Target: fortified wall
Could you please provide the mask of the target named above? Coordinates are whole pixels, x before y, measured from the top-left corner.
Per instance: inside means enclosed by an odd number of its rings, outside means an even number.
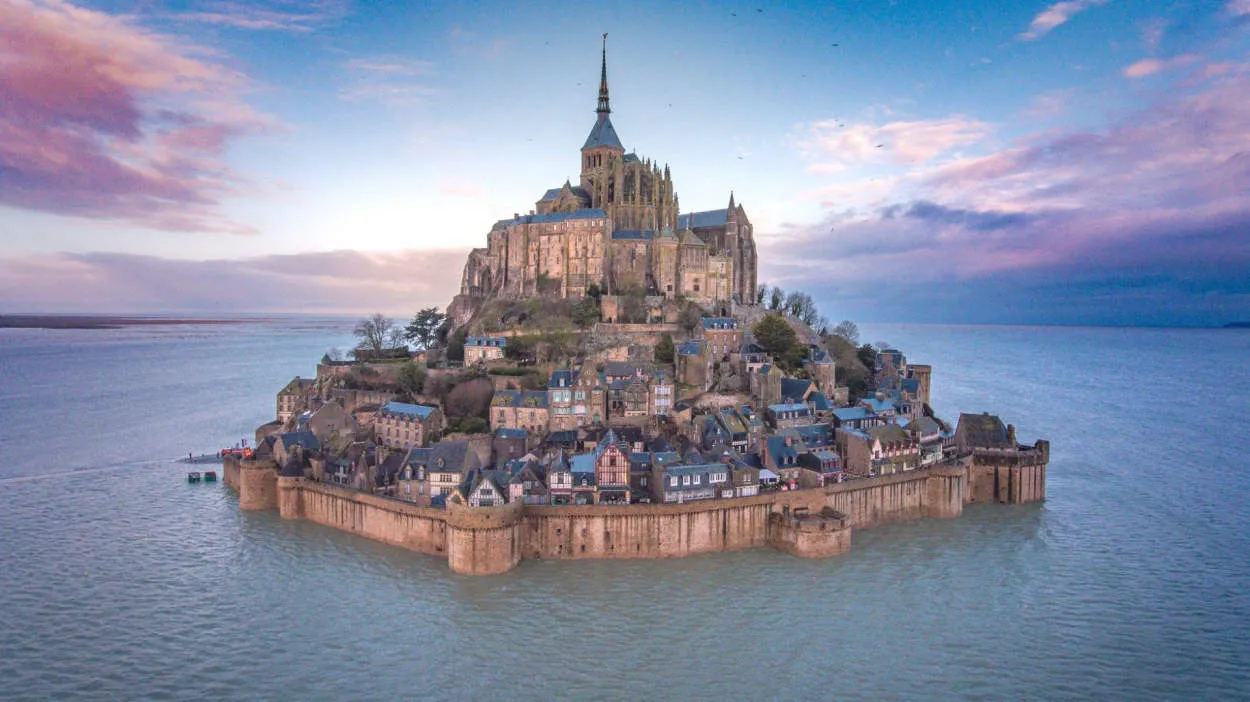
[[[224,483],[238,491],[241,510],[276,509],[283,518],[301,518],[418,552],[445,557],[452,571],[476,576],[510,571],[523,559],[672,558],[704,553],[770,546],[799,557],[828,557],[848,551],[853,530],[916,519],[960,517],[965,503],[990,499],[1013,503],[1044,499],[1045,463],[993,466],[971,459],[959,466],[944,466],[814,488],[764,494],[745,498],[705,500],[683,504],[564,506],[540,506],[512,503],[498,507],[450,506],[446,509],[429,508],[298,477],[280,477],[274,462],[226,458]],[[1007,488],[997,492],[1000,469]]]

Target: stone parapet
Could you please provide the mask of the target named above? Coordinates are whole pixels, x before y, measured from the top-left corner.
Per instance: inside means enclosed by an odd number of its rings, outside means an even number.
[[[277,479],[278,475],[277,464],[271,460],[255,460],[245,459],[238,462],[239,505],[241,509],[248,510],[277,509],[278,501]]]

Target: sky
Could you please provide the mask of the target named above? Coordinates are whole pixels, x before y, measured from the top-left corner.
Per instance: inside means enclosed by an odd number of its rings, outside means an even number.
[[[670,167],[684,212],[724,208],[732,191],[754,225],[762,281],[812,293],[826,317],[871,322],[1157,325],[1202,326],[1250,318],[1250,0],[1196,2],[912,0],[799,3],[411,3],[287,0],[116,1],[0,0],[0,312],[275,312],[411,314],[421,306],[445,306],[457,290],[466,251],[483,245],[492,222],[530,209],[546,189],[578,178],[580,147],[593,124],[604,31],[615,128],[627,148]]]

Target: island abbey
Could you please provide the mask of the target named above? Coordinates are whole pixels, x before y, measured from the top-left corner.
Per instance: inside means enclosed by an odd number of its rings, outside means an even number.
[[[579,182],[547,190],[530,213],[495,222],[488,235],[488,246],[471,251],[463,273],[460,294],[452,307],[464,309],[487,297],[515,299],[535,296],[582,297],[593,284],[608,292],[634,288],[669,299],[681,297],[707,306],[751,299],[757,284],[757,254],[751,224],[743,208],[729,192],[727,208],[682,214],[669,167],[625,151],[612,123],[607,74],[605,37],[596,119],[581,149]]]

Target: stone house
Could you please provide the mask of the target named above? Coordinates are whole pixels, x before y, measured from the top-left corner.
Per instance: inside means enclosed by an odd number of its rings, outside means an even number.
[[[750,441],[751,428],[747,420],[740,416],[736,410],[727,407],[719,410],[715,415],[720,425],[724,428],[730,445],[737,454],[746,454]]]
[[[865,432],[856,430],[838,429],[837,440],[844,458],[844,470],[849,475],[860,477],[887,475],[908,471],[919,467],[920,451],[919,441],[908,435],[899,425],[887,424],[874,427]]]
[[[521,429],[498,428],[492,436],[491,452],[494,462],[498,464],[525,456],[528,450],[528,433]]]
[[[280,466],[285,466],[294,458],[298,459],[320,451],[321,443],[313,432],[305,430],[278,434],[273,445],[273,459]]]
[[[277,393],[276,414],[278,421],[285,423],[297,414],[307,408],[311,400],[315,385],[315,379],[303,379],[297,376]]]
[[[579,371],[562,370],[553,371],[548,383],[549,432],[573,429],[589,424],[601,424],[606,416],[606,388],[601,376],[591,368],[584,368]]]
[[[442,441],[432,446],[428,457],[427,474],[429,485],[428,493],[432,504],[442,504],[450,496],[457,491],[469,473],[481,469],[482,465],[476,451],[472,451],[467,441]]]
[[[794,403],[781,403],[769,405],[767,409],[769,421],[775,429],[779,429],[804,425],[811,425],[814,421],[814,416],[812,410],[807,404],[796,402]]]
[[[750,375],[750,391],[752,396],[765,406],[781,403],[783,398],[782,389],[782,382],[784,378],[784,374],[776,365],[766,364]]]
[[[730,353],[741,349],[743,338],[743,332],[739,327],[737,318],[727,317],[702,317],[696,329],[697,338],[703,342],[707,350],[710,361],[716,362],[728,359]]]
[[[677,345],[675,349],[675,363],[678,382],[702,390],[707,390],[711,375],[708,371],[708,363],[703,344],[698,341],[688,341]]]
[[[826,393],[833,394],[836,388],[836,367],[834,359],[822,348],[814,344],[809,346],[809,353],[807,358],[804,362],[804,367],[814,382],[815,389]]]
[[[861,405],[855,407],[835,408],[831,414],[831,420],[835,428],[862,431],[866,432],[870,428],[884,423],[884,419],[878,416],[869,408]]]
[[[802,403],[806,404],[811,393],[815,391],[815,384],[810,380],[784,377],[781,381],[781,403]]]
[[[650,377],[655,371],[651,363],[628,361],[606,361],[604,365],[604,379],[608,384],[619,380]]]
[[[529,455],[525,457],[505,462],[503,470],[509,477],[508,482],[509,502],[521,502],[528,505],[542,505],[550,503],[550,495],[540,465],[534,456]]]
[[[491,400],[490,416],[492,429],[502,429],[523,430],[533,435],[540,436],[546,433],[550,424],[549,392],[540,391],[496,390]]]
[[[944,430],[940,423],[931,417],[923,416],[906,423],[905,430],[910,436],[918,442],[920,447],[919,464],[925,466],[936,464],[942,460],[944,453]]]
[[[959,455],[969,455],[976,449],[1017,449],[1018,447],[1013,426],[1005,425],[999,417],[988,413],[974,414],[961,413],[955,431],[955,442]]]
[[[656,468],[655,485],[657,501],[663,503],[681,503],[714,498],[718,496],[721,487],[732,484],[729,477],[730,467],[722,463],[675,465],[668,466],[661,464]]]
[[[336,401],[331,401],[324,404],[306,416],[301,415],[298,429],[311,431],[323,444],[334,435],[350,436],[356,429],[355,419]]]
[[[406,454],[397,479],[396,497],[425,506],[430,505],[429,494],[428,467],[434,449],[428,448],[416,447],[409,450]]]
[[[507,503],[509,494],[507,481],[509,476],[500,471],[479,469],[468,472],[458,491],[452,494],[473,507],[484,507],[501,506]]]
[[[507,341],[506,337],[474,336],[466,337],[464,348],[464,364],[468,366],[479,362],[486,363],[503,359]]]
[[[772,363],[772,357],[760,346],[753,342],[745,342],[740,346],[736,359],[740,373],[744,376],[749,376],[757,372],[763,367]],[[731,361],[735,360],[731,354]]]
[[[391,448],[407,450],[414,447],[427,445],[432,434],[442,431],[443,425],[442,411],[437,407],[391,401],[386,403],[379,409],[374,422],[376,440],[381,445]]]

